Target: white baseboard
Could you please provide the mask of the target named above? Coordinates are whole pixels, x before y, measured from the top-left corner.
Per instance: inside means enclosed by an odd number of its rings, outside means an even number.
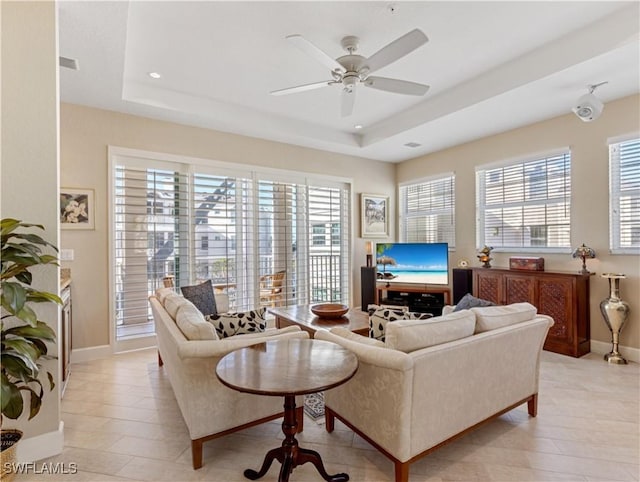
[[[19,464],[27,464],[62,453],[64,446],[64,422],[60,420],[58,430],[27,438],[21,439],[16,450],[16,459]]]
[[[640,349],[622,346],[620,344],[619,350],[623,357],[628,361],[632,361],[640,364]],[[609,341],[608,343],[595,340],[591,340],[590,344],[591,346],[591,352],[605,356],[604,355],[612,351],[612,345]]]
[[[106,358],[110,357],[113,353],[113,351],[110,345],[103,345],[99,346],[84,348],[72,349],[70,359],[71,363],[78,362],[83,362]]]

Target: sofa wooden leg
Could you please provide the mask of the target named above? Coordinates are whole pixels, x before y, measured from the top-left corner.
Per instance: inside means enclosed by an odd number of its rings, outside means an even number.
[[[395,461],[395,482],[408,482],[409,476],[409,462],[404,462]]]
[[[201,439],[191,440],[192,459],[193,469],[196,470],[202,467],[203,449],[203,442]]]
[[[530,416],[535,417],[537,416],[537,410],[538,394],[536,393],[527,401],[528,405],[528,412]]]
[[[325,409],[325,425],[326,431],[330,433],[334,431],[335,425],[335,417],[333,413],[326,406]]]
[[[161,355],[159,351],[157,352],[158,360],[158,364],[161,368],[162,367],[164,363],[161,357]]]
[[[303,432],[304,426],[304,407],[301,406],[296,408],[297,429],[297,433],[299,433]]]

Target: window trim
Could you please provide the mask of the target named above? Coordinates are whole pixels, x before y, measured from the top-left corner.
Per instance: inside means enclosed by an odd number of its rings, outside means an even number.
[[[486,189],[486,182],[482,184],[480,173],[495,169],[504,168],[564,155],[569,154],[570,161],[573,161],[570,145],[563,147],[559,147],[533,153],[528,153],[521,156],[515,156],[497,161],[476,166],[475,171],[476,203],[476,247],[478,250],[487,243],[483,236],[485,228],[484,219],[481,212],[481,205],[480,201],[485,195]],[[571,246],[559,247],[542,247],[538,246],[508,247],[493,247],[493,252],[514,253],[518,254],[522,253],[541,254],[569,254],[573,251]],[[568,200],[569,206],[571,210],[572,194],[570,194]],[[572,165],[569,172],[569,178],[573,183],[571,172]],[[569,235],[571,244],[571,221]],[[573,192],[573,185],[571,189]]]
[[[343,215],[348,223],[348,229],[344,237],[346,266],[343,271],[347,276],[345,288],[351,299],[354,295],[354,282],[353,267],[354,239],[353,210],[355,205],[353,201],[354,192],[352,178],[265,167],[253,164],[245,164],[142,150],[112,145],[107,145],[108,167],[108,188],[107,197],[109,205],[107,214],[108,230],[108,288],[109,344],[113,352],[118,352],[155,346],[156,342],[155,334],[132,339],[118,340],[116,336],[116,320],[114,304],[115,294],[115,269],[114,248],[116,244],[115,232],[112,228],[115,220],[114,202],[115,198],[115,166],[125,157],[128,165],[142,169],[149,168],[175,170],[190,176],[194,174],[212,174],[254,179],[259,176],[260,180],[298,184],[312,187],[320,185],[326,188],[337,188],[347,190],[349,205],[344,207]],[[196,242],[189,231],[189,251],[193,252]],[[182,165],[178,170],[176,164]]]
[[[453,184],[453,194],[452,198],[453,202],[452,210],[451,214],[453,219],[452,237],[452,241],[443,241],[448,243],[448,252],[455,252],[456,244],[456,200],[457,195],[456,184],[456,174],[454,170],[445,172],[409,181],[398,183],[397,202],[398,208],[398,223],[399,239],[404,242],[406,239],[406,227],[404,224],[407,217],[405,209],[404,211],[403,198],[407,196],[402,194],[403,190],[410,187],[442,180],[447,180],[451,179]]]
[[[614,213],[619,208],[620,188],[620,167],[619,162],[615,169],[618,176],[614,180],[614,168],[611,150],[613,146],[636,140],[640,141],[640,132],[633,133],[612,137],[607,139],[608,156],[609,196],[609,253],[612,255],[640,255],[640,247],[620,247],[620,225],[619,216]]]

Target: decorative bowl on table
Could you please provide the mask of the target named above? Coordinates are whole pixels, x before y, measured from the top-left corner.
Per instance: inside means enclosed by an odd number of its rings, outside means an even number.
[[[311,311],[316,315],[321,318],[337,318],[341,317],[347,313],[349,309],[348,305],[331,303],[327,303],[325,304],[319,304],[311,306]]]

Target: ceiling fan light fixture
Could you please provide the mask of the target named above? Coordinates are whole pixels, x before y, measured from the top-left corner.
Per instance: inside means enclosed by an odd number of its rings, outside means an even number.
[[[160,73],[156,72],[150,72],[149,71],[148,76],[156,80],[161,78],[163,76]]]

